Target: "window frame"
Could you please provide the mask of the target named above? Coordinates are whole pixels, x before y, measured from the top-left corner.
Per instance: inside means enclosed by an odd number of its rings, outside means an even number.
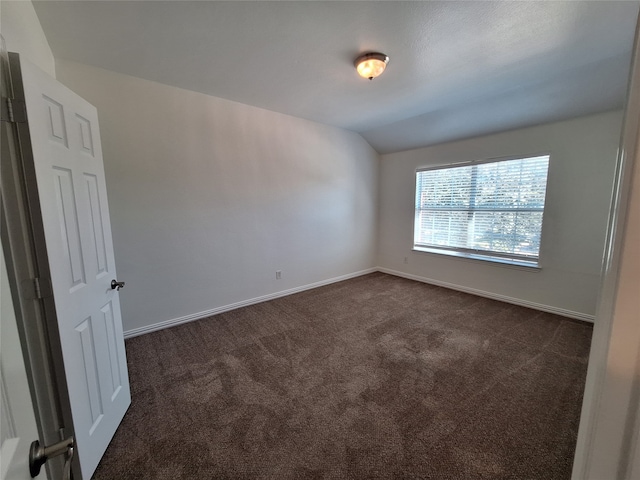
[[[414,175],[413,204],[413,223],[412,250],[416,252],[442,255],[465,260],[479,261],[493,263],[502,266],[519,268],[523,267],[527,270],[540,270],[542,266],[544,228],[545,230],[545,213],[548,207],[549,181],[552,157],[552,151],[490,158],[484,159],[449,163],[416,168]],[[416,200],[418,189],[418,176],[421,172],[475,166],[484,164],[526,159],[538,157],[548,157],[548,162],[544,201],[544,206],[542,210],[542,221],[540,229],[540,247],[538,251],[538,256],[534,258],[515,254],[492,251],[447,246],[425,245],[416,244],[416,234],[417,228],[416,215],[418,211],[416,204]]]

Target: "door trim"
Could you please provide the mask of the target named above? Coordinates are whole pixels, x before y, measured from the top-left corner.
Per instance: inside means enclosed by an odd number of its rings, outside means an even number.
[[[610,478],[628,478],[634,434],[634,428],[638,428],[636,404],[640,393],[638,380],[625,376],[629,371],[619,372],[613,367],[623,365],[635,370],[636,378],[640,370],[636,365],[640,349],[640,328],[629,328],[622,317],[616,318],[615,312],[623,251],[631,198],[631,190],[635,169],[640,168],[638,142],[640,135],[640,18],[639,14],[634,39],[623,125],[619,145],[617,167],[609,214],[609,221],[602,268],[601,283],[588,368],[572,475],[572,479],[600,478],[603,471]],[[615,401],[610,390],[612,386],[616,388]],[[623,336],[626,342],[620,349],[620,340]],[[604,446],[608,448],[606,452],[600,449]]]

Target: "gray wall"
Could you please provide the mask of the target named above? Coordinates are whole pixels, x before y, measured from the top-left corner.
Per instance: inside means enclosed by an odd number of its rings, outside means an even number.
[[[0,33],[5,40],[7,52],[16,52],[55,78],[55,60],[41,25],[31,1],[12,1],[2,0],[0,4]]]
[[[380,192],[378,265],[386,270],[430,282],[589,320],[593,319],[600,283],[600,273],[622,116],[621,112],[611,112],[567,121],[382,156],[380,162]],[[541,248],[541,270],[512,267],[481,261],[463,259],[422,252],[412,251],[413,239],[415,170],[420,167],[499,157],[535,155],[547,152],[551,154]]]
[[[59,80],[97,106],[99,110],[119,275],[129,283],[122,295],[124,327],[130,331],[189,317],[312,284],[346,276],[375,267],[453,287],[588,319],[594,314],[621,115],[616,112],[384,156],[380,160],[379,200],[376,160],[378,156],[358,135],[299,119],[62,60],[56,60]],[[547,210],[543,234],[542,270],[537,272],[411,251],[413,220],[413,174],[418,166],[492,157],[547,152],[553,153]],[[49,71],[54,60],[50,53],[21,40],[21,49]],[[33,9],[29,2],[18,4],[3,2],[3,30],[11,33],[11,9]],[[275,281],[275,270],[283,270],[283,280]],[[26,21],[35,15],[22,14],[16,16]]]
[[[233,102],[79,64],[57,60],[57,79],[98,107],[118,275],[127,285],[121,296],[124,332],[141,333],[157,323],[190,319],[205,313],[297,288],[350,275],[375,267],[378,155],[358,134]],[[275,270],[282,270],[282,279],[276,281]]]

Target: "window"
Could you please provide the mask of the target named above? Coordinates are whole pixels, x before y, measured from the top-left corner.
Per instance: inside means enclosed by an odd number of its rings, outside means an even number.
[[[549,158],[549,155],[519,159],[479,162],[462,166],[430,168],[416,171],[416,183],[414,249],[529,266],[538,266]]]

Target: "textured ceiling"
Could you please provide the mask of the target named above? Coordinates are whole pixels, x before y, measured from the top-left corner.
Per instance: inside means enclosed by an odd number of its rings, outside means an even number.
[[[360,132],[381,153],[395,151],[618,108],[623,106],[632,44],[639,3],[606,1],[491,2],[265,1],[197,2],[183,1],[35,1],[35,8],[56,58],[63,58]],[[357,76],[352,61],[360,52],[380,50],[391,57],[386,73],[371,82]]]

